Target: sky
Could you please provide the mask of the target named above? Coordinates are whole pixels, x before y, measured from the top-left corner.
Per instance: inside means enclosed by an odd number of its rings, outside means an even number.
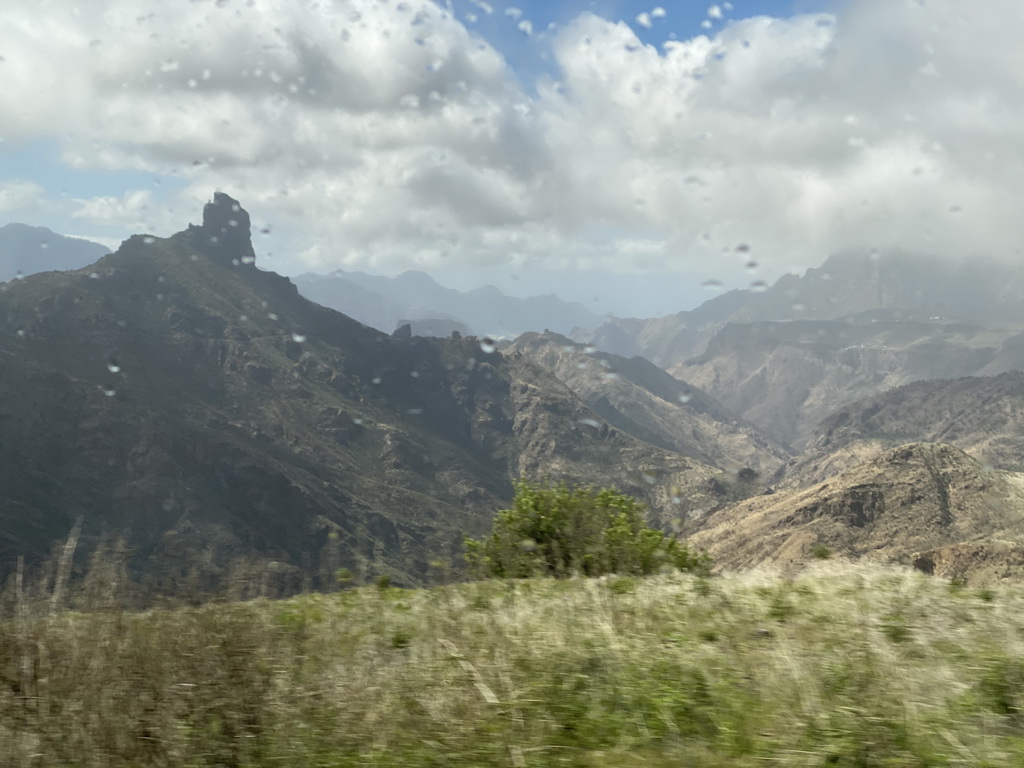
[[[0,225],[16,220],[110,244],[138,231],[166,236],[199,219],[202,206],[217,189],[237,197],[253,217],[259,265],[287,274],[342,269],[388,274],[421,268],[446,285],[465,289],[490,282],[518,296],[551,292],[612,314],[651,316],[690,308],[713,293],[817,266],[834,252],[902,250],[945,257],[1022,259],[1016,222],[1024,205],[1024,93],[1024,5],[1015,0],[968,4],[960,0],[735,0],[731,3],[535,0],[510,4],[467,0],[111,0],[94,7],[67,0],[4,0],[0,15]]]

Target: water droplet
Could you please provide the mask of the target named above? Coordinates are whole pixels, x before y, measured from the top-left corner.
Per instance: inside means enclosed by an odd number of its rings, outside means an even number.
[[[25,337],[26,333],[24,329],[19,329],[16,331],[16,335],[21,338]]]
[[[103,389],[103,394],[108,397],[114,397],[117,393],[115,389],[108,387]]]
[[[494,340],[486,337],[480,340],[480,347],[482,351],[486,354],[490,354],[496,352],[496,345]]]
[[[280,319],[279,318],[276,314],[271,312],[267,314],[268,319],[272,320],[273,321],[277,321]]]
[[[15,275],[15,279],[18,280],[24,279],[24,274],[19,270],[18,270]]]
[[[304,343],[307,338],[305,335],[298,333],[292,333],[292,340],[297,343]]]
[[[142,241],[146,244],[151,244],[155,243],[155,238],[152,236],[145,236]]]
[[[585,419],[581,419],[581,423],[587,426],[595,428],[600,428],[601,424],[597,420],[588,418],[583,418]]]
[[[49,243],[44,241],[39,244],[40,249],[47,249],[50,247]]]
[[[92,272],[87,276],[91,279],[99,279],[100,275],[96,272]]]
[[[768,284],[764,281],[754,281],[750,286],[750,290],[753,292],[765,292],[768,288]]]
[[[371,381],[372,384],[377,385],[381,384],[382,380],[380,377],[374,377]]]
[[[754,260],[750,260],[745,264],[745,268],[749,271],[755,271],[758,267],[758,262]]]
[[[254,264],[256,260],[254,256],[244,256],[241,260],[242,264],[250,265]]]
[[[642,479],[647,483],[651,485],[655,484],[657,481],[657,477],[653,474],[647,472],[641,471],[640,474]]]
[[[259,234],[265,236],[269,236],[272,232],[272,228],[269,226],[259,229]]]
[[[107,367],[109,372],[116,374],[120,372],[121,368],[115,359],[111,359],[108,363]]]
[[[248,321],[248,316],[244,314],[240,315],[239,319],[242,323]]]
[[[712,280],[706,280],[702,283],[702,287],[712,290],[719,290],[723,287],[723,283],[719,280],[710,279]]]
[[[737,245],[735,251],[742,253],[746,253],[750,252],[751,248],[748,244],[744,243],[740,243],[742,244]]]
[[[410,376],[414,378],[418,378],[421,374],[419,372],[414,370],[415,371],[411,371]]]
[[[607,372],[603,374],[603,379],[606,381],[610,381],[615,380],[619,378],[619,374],[612,372]]]
[[[593,345],[588,345],[584,347],[584,353],[589,355],[597,352],[598,348]]]
[[[692,398],[690,394],[682,394],[678,397],[678,401],[683,404],[689,403]]]
[[[411,408],[406,410],[406,413],[410,415],[419,415],[424,412],[424,408]]]

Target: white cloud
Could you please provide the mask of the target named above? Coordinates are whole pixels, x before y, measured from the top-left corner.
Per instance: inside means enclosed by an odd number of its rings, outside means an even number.
[[[0,212],[29,210],[37,208],[42,202],[44,189],[32,181],[22,180],[13,180],[4,182],[0,181]]]
[[[1016,253],[1024,154],[1019,73],[1024,70],[1024,18],[1016,0],[991,0],[984,13],[965,14],[959,0],[850,0],[837,17],[821,14],[730,21],[715,34],[665,43],[661,50],[642,44],[628,26],[585,13],[548,36],[560,78],[524,90],[497,51],[433,2],[380,3],[375,0],[337,0],[314,7],[283,0],[225,4],[116,0],[97,13],[78,13],[72,0],[51,0],[44,15],[30,0],[8,0],[0,11],[1,136],[58,136],[68,167],[146,170],[179,175],[188,181],[175,215],[193,219],[214,188],[236,194],[252,212],[305,237],[273,247],[307,255],[311,264],[389,267],[487,264],[624,269],[636,267],[699,270],[713,277],[744,274],[741,263],[752,255],[770,271],[819,264],[830,250],[902,247],[948,255]],[[146,191],[77,201],[76,216],[95,222],[182,228]],[[0,210],[18,195],[0,186]],[[741,260],[734,250],[739,242],[753,247]]]
[[[149,190],[130,190],[120,197],[102,196],[85,199],[75,198],[74,202],[77,206],[70,216],[75,219],[82,219],[94,225],[122,225],[129,229],[138,228],[147,228],[147,224],[151,219],[150,213],[153,207],[153,196]]]

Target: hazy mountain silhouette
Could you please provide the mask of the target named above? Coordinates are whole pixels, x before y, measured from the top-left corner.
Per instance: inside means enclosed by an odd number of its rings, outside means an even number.
[[[303,274],[294,279],[303,296],[349,315],[373,327],[390,332],[402,320],[446,319],[460,321],[478,335],[499,338],[513,337],[523,332],[548,329],[565,334],[577,327],[594,327],[603,320],[579,303],[563,301],[555,295],[540,296],[523,299],[506,295],[492,285],[464,292],[443,287],[423,271],[409,270],[393,278],[339,270],[326,275]]]
[[[10,223],[0,228],[0,282],[44,271],[78,269],[92,263],[110,251],[106,246],[86,240],[62,236],[45,228],[16,223]]]

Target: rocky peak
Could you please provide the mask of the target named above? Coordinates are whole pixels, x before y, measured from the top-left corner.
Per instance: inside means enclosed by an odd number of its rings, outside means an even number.
[[[251,223],[249,214],[236,199],[222,192],[215,192],[212,201],[204,205],[202,226],[190,225],[188,231],[193,247],[225,266],[254,268],[255,256],[251,240]]]

